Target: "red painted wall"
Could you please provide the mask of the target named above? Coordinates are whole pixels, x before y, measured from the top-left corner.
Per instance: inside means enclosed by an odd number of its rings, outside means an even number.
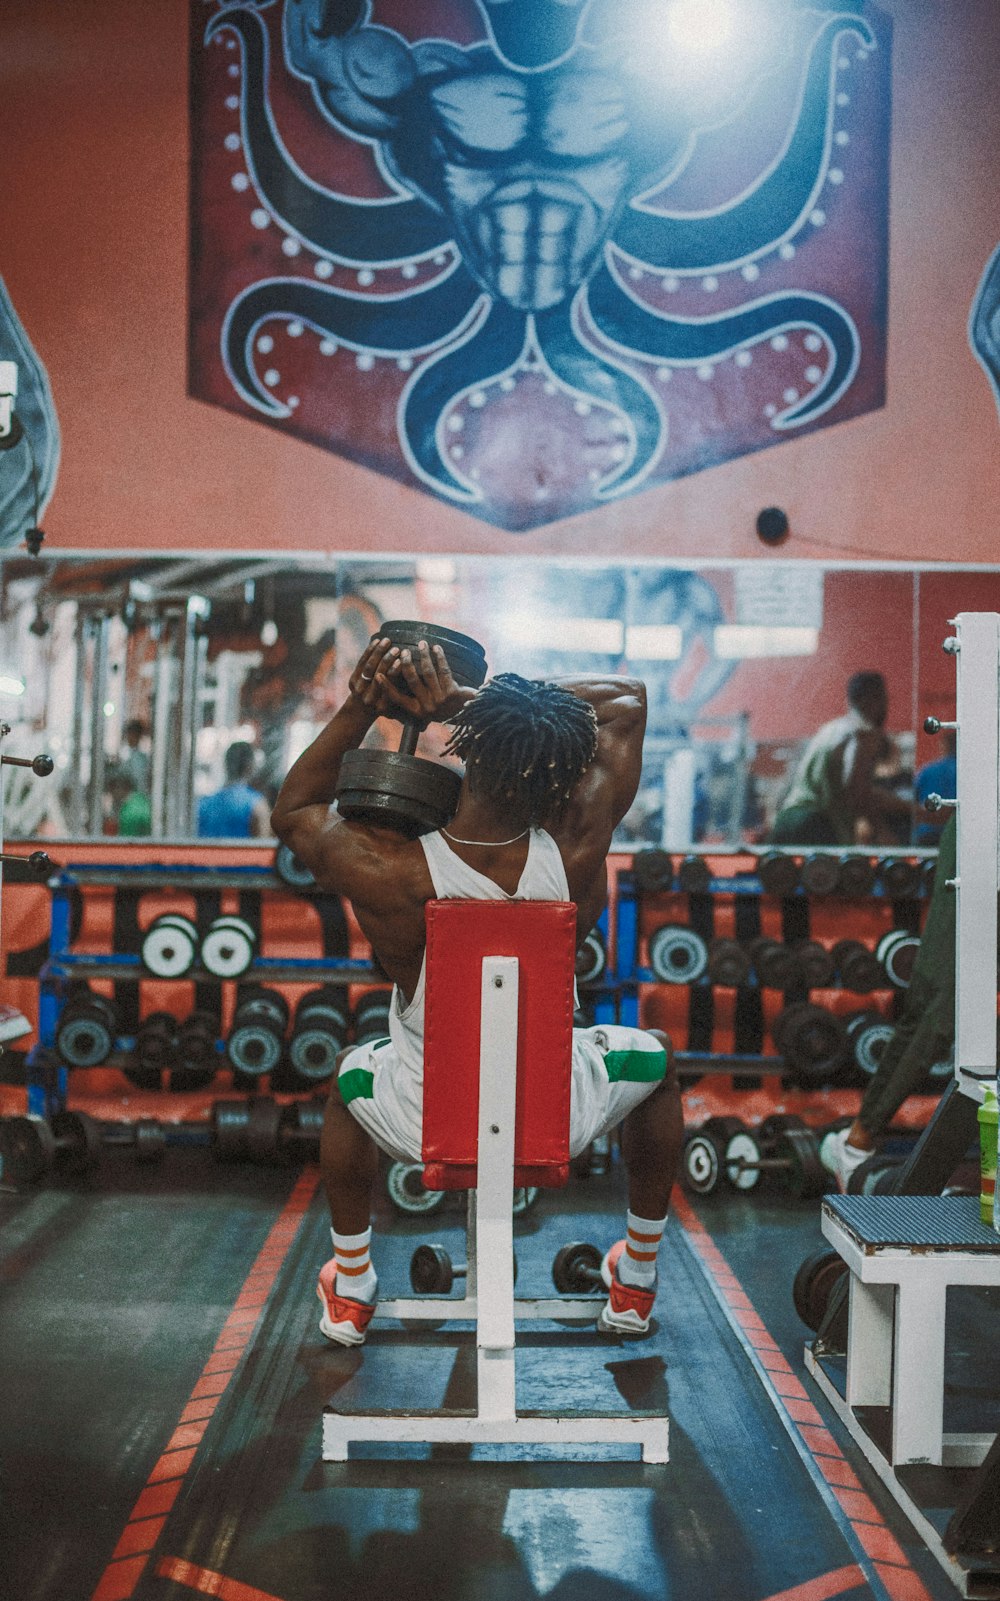
[[[994,562],[1000,485],[997,408],[965,335],[969,305],[984,265],[1000,236],[1000,189],[996,181],[1000,104],[994,64],[1000,55],[1000,9],[993,0],[969,0],[957,9],[932,0],[883,0],[895,28],[888,400],[885,409],[528,534],[507,535],[454,508],[295,440],[187,398],[185,391],[187,244],[187,0],[98,0],[74,7],[63,0],[7,0],[0,21],[0,146],[4,153],[4,230],[0,270],[51,378],[63,430],[63,463],[46,526],[52,547],[87,548],[524,552],[697,560],[705,555],[762,558],[752,521],[761,505],[783,505],[794,531],[782,554],[812,557]]]

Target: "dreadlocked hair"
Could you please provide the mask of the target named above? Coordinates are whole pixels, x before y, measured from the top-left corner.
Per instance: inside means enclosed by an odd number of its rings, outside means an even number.
[[[502,673],[492,679],[449,721],[453,731],[446,750],[464,761],[471,791],[508,801],[518,817],[524,816],[531,827],[559,821],[578,780],[593,760],[597,749],[597,717],[593,705],[567,690],[546,680],[528,680],[515,673]]]

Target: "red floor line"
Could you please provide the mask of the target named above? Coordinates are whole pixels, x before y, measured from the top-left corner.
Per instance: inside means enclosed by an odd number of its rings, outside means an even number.
[[[830,1491],[861,1548],[893,1601],[931,1601],[931,1597],[875,1505],[859,1487],[831,1485]],[[675,1191],[672,1209],[716,1287],[734,1326],[739,1329],[756,1359],[765,1367],[761,1354],[777,1347],[729,1265],[685,1197]],[[844,1459],[842,1452],[813,1405],[781,1394],[785,1382],[777,1382],[774,1372],[766,1370],[766,1387],[773,1403],[797,1433],[823,1480],[830,1483],[824,1458]],[[819,1594],[802,1585],[770,1601],[818,1601]]]
[[[129,1601],[149,1562],[151,1551],[143,1537],[144,1531],[132,1526],[169,1511],[195,1456],[210,1413],[232,1379],[319,1183],[318,1169],[304,1169],[267,1237],[222,1328],[232,1330],[237,1316],[242,1332],[236,1344],[220,1351],[217,1343],[138,1499],[112,1557],[93,1593],[92,1601]],[[249,1587],[173,1558],[167,1561],[197,1578],[166,1575],[223,1601],[280,1601]],[[252,1279],[254,1314],[248,1317],[247,1285]],[[192,1422],[194,1415],[207,1421]]]
[[[772,1595],[767,1601],[830,1601],[862,1586],[867,1582],[861,1568],[856,1564],[851,1564],[814,1579]]]
[[[196,1566],[182,1559],[166,1557],[157,1564],[156,1574],[222,1601],[282,1601],[278,1597],[210,1570]]]

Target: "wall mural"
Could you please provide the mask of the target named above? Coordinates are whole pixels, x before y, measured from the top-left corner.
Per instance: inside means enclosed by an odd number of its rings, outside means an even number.
[[[192,180],[190,386],[193,395],[271,424],[438,496],[508,530],[528,529],[880,406],[884,402],[890,36],[888,19],[868,4],[797,0],[669,0],[426,0],[260,0],[260,4],[192,2]]]
[[[972,349],[987,375],[997,404],[1000,409],[1000,244],[992,254],[985,268],[970,311],[969,336]]]
[[[0,384],[0,549],[13,547],[37,527],[54,489],[60,454],[60,432],[48,376],[18,316],[4,283],[0,278],[0,362],[3,366]]]

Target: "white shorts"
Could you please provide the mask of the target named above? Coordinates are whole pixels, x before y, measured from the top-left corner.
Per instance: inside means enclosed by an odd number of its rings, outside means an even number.
[[[573,1031],[570,1131],[570,1157],[578,1155],[595,1139],[613,1129],[665,1079],[667,1052],[656,1038],[644,1030],[616,1025],[603,1025]],[[357,1047],[345,1056],[338,1075],[340,1094],[353,1116],[387,1154],[395,1159],[420,1162],[422,1149],[422,1077],[400,1060],[390,1040]]]

